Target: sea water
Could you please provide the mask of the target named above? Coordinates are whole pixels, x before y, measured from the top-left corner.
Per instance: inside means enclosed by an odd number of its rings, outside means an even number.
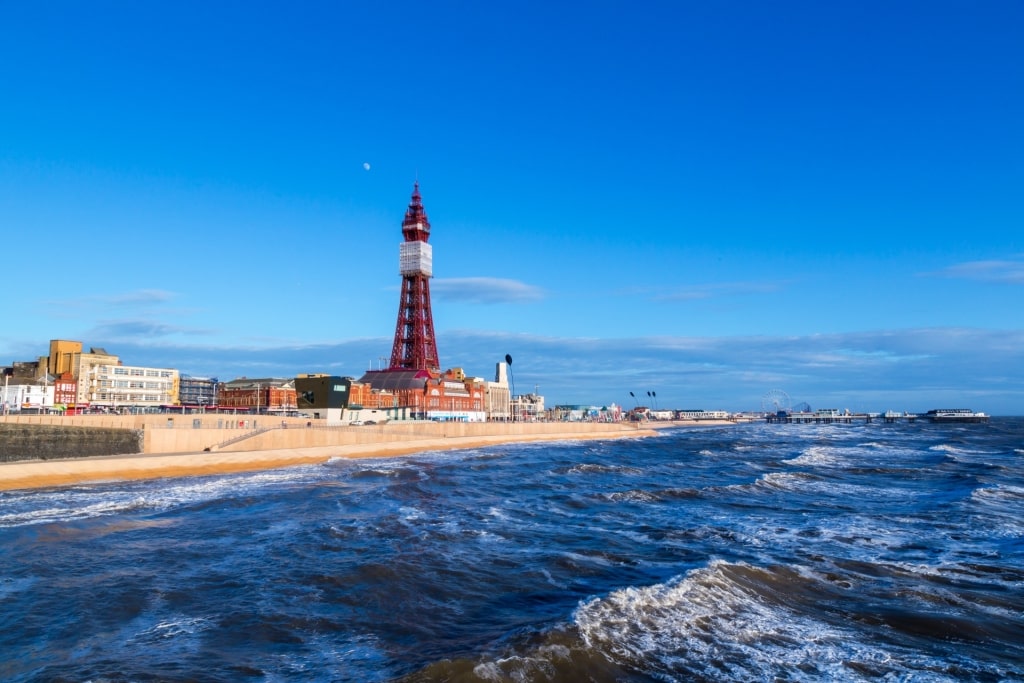
[[[0,494],[0,681],[1024,681],[1024,418],[995,418],[988,424],[747,425],[667,429],[650,438],[512,445],[371,460],[348,460],[249,474],[96,484]]]

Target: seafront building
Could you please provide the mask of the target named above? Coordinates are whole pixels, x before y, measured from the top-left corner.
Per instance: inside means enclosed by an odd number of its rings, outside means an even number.
[[[295,380],[284,378],[239,378],[219,385],[216,403],[218,410],[234,409],[257,414],[294,415],[297,411]]]
[[[579,422],[583,421],[590,422],[620,422],[623,418],[623,409],[614,402],[606,406],[582,405],[558,405],[552,408],[549,412],[545,413],[551,420],[558,421]]]
[[[30,403],[18,408],[29,411],[70,413],[93,412],[158,412],[163,408],[177,403],[179,375],[176,369],[124,365],[118,356],[108,353],[105,349],[92,347],[87,352],[80,341],[51,340],[49,354],[34,361],[17,362],[4,370],[5,384],[22,386],[41,383],[52,388],[50,402],[39,404]]]
[[[116,412],[122,411],[139,412],[157,412],[164,406],[177,404],[179,372],[174,369],[124,365],[118,356],[111,354],[100,348],[91,348],[89,352],[74,354],[72,358],[72,373],[78,383],[77,403]]]
[[[530,393],[517,396],[512,400],[513,421],[524,421],[533,422],[543,418],[545,414],[544,401],[544,397],[535,393]]]
[[[179,379],[178,405],[187,410],[191,409],[203,411],[209,408],[215,408],[218,404],[218,378],[199,377],[188,375],[181,375]]]
[[[485,383],[485,411],[489,421],[510,421],[512,416],[511,403],[512,399],[509,381],[509,365],[505,362],[497,362],[495,372],[495,380]]]
[[[55,387],[51,385],[26,383],[11,384],[7,383],[0,385],[0,412],[5,415],[21,412],[26,413],[46,413],[51,412],[54,406]]]

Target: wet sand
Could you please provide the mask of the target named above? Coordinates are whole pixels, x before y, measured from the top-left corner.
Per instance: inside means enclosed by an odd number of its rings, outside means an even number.
[[[597,432],[570,429],[554,433],[439,438],[255,451],[223,451],[177,454],[110,456],[60,460],[32,460],[0,464],[0,491],[5,490],[56,487],[95,482],[210,475],[265,470],[307,464],[321,464],[333,458],[366,458],[398,456],[427,451],[467,449],[506,443],[519,443],[537,441],[626,438],[634,438],[654,435],[656,430],[631,428],[618,432]]]

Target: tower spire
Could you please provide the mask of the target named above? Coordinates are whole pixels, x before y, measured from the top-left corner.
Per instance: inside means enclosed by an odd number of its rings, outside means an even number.
[[[440,370],[430,302],[429,280],[432,276],[432,247],[429,243],[430,226],[416,179],[409,205],[402,223],[403,241],[400,246],[399,262],[402,285],[398,316],[389,369],[424,370],[437,374]]]

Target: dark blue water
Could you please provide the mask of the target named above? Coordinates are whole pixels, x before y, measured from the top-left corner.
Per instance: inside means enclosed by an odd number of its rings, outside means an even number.
[[[369,461],[346,460],[257,474],[110,484],[0,494],[0,680],[13,681],[1024,681],[1024,419],[998,418],[986,425],[757,425],[669,430],[649,439],[506,446]]]

